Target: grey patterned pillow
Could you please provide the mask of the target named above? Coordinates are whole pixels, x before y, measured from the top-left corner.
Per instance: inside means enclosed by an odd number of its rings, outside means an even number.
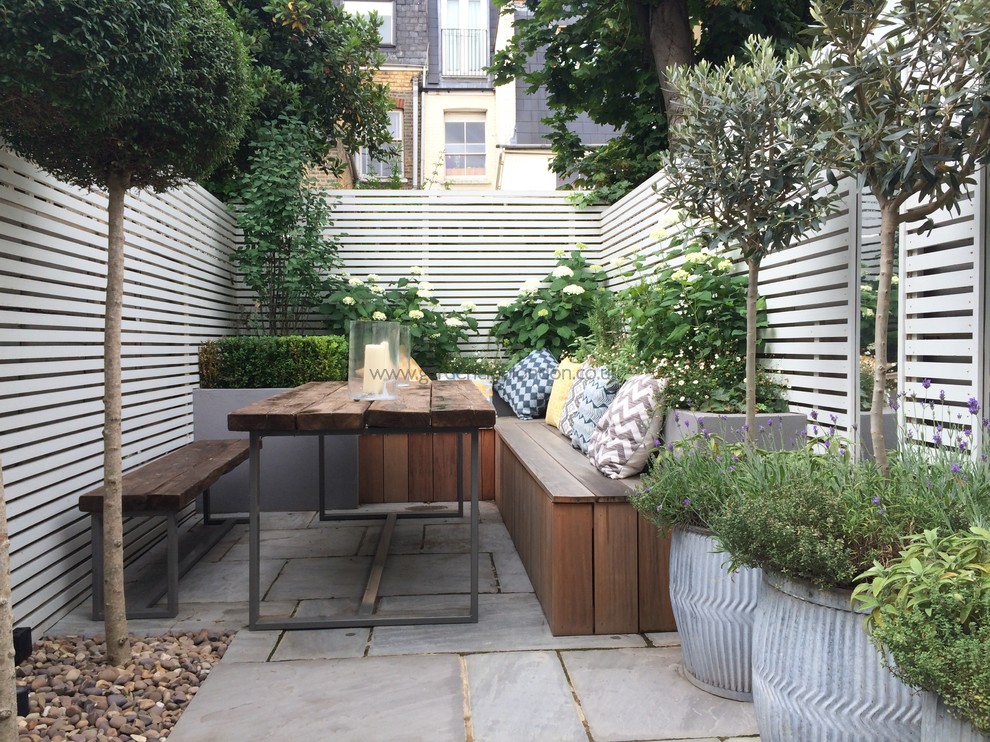
[[[530,419],[544,415],[558,365],[556,360],[549,351],[543,349],[532,352],[513,366],[495,382],[494,389],[520,419]]]
[[[589,379],[595,375],[598,371],[585,362],[579,370],[575,381],[567,395],[558,425],[559,432],[569,438],[573,431],[573,421],[584,395],[584,391]]]
[[[597,423],[604,414],[618,391],[619,384],[611,379],[610,374],[604,369],[596,369],[596,373],[590,377],[584,389],[582,400],[572,420],[573,429],[570,437],[572,447],[580,449],[583,453],[587,453],[589,443]]]
[[[591,463],[605,475],[614,479],[632,476],[641,472],[646,463],[663,419],[663,408],[659,399],[664,383],[647,375],[638,375],[627,380],[622,386],[612,403],[599,421],[589,443],[587,455]]]

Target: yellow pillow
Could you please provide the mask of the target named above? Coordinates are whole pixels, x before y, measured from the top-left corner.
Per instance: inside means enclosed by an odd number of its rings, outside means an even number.
[[[559,364],[552,387],[548,403],[546,415],[546,424],[558,427],[568,393],[578,376],[578,372],[582,368],[582,364],[569,359],[562,359]]]

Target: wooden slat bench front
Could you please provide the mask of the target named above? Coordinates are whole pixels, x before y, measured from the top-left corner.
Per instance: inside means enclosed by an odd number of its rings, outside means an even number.
[[[627,499],[639,479],[613,480],[600,474],[580,451],[573,449],[562,435],[541,420],[525,421],[500,416],[496,426],[496,502],[531,581],[554,635],[609,634],[675,630],[667,582],[669,545],[658,538],[656,528],[639,516]]]
[[[173,617],[178,614],[178,579],[230,530],[235,521],[231,518],[213,522],[209,515],[209,487],[221,477],[248,459],[249,449],[247,439],[195,441],[126,473],[122,481],[122,503],[124,516],[164,517],[167,525],[167,600],[165,608],[132,608],[128,610],[128,617],[152,618]],[[93,619],[102,618],[103,602],[103,522],[104,488],[100,487],[80,496],[78,509],[91,514],[92,531]],[[197,539],[195,548],[179,563],[178,513],[194,502],[201,493],[204,497],[204,527],[210,531],[206,538]]]

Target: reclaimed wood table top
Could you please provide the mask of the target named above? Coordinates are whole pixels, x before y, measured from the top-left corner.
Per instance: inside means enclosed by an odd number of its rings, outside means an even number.
[[[312,382],[233,411],[228,416],[228,428],[233,431],[299,433],[358,431],[369,429],[405,429],[428,430],[487,428],[494,427],[496,414],[491,404],[471,381],[449,380],[401,388],[395,400],[354,400],[349,396],[347,382]]]

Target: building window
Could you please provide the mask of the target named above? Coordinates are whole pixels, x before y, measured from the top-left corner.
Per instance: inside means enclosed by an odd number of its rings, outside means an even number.
[[[442,74],[450,76],[486,76],[485,68],[489,63],[489,32],[488,3],[481,0],[440,0],[441,14],[441,42]]]
[[[391,110],[389,114],[389,127],[395,152],[393,155],[381,154],[377,157],[371,157],[367,148],[362,148],[360,152],[360,177],[364,179],[386,179],[403,176],[402,133],[402,110]]]
[[[381,21],[379,29],[380,45],[395,45],[394,29],[395,7],[394,2],[383,2],[375,0],[343,0],[343,9],[352,15],[368,17],[373,12],[377,13]]]
[[[447,117],[445,121],[445,176],[482,177],[486,175],[486,146],[484,114],[455,114]]]

